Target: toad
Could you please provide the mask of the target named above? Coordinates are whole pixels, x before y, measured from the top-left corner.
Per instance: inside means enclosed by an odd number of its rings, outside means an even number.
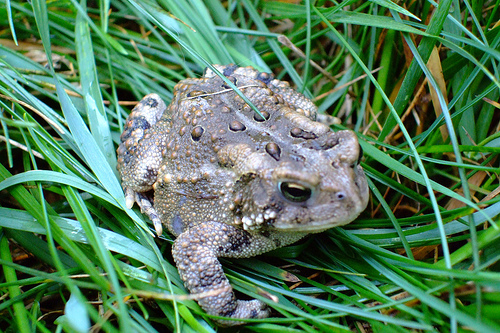
[[[317,121],[317,108],[312,101],[291,88],[288,83],[249,67],[214,66],[233,83],[260,110],[258,114],[216,74],[208,68],[202,77],[182,80],[175,86],[173,99],[168,107],[157,94],[146,95],[129,115],[118,150],[118,167],[128,207],[137,204],[150,219],[159,235],[165,226],[176,238],[172,251],[180,276],[190,293],[198,295],[198,303],[208,314],[239,319],[268,317],[271,312],[264,302],[257,300],[241,300],[237,299],[219,261],[218,257],[249,258],[292,243],[307,235],[346,224],[354,220],[367,207],[368,191],[366,179],[359,162],[362,153],[356,136],[352,131],[344,130],[334,132],[326,124]],[[218,325],[240,325],[243,321],[220,319]]]

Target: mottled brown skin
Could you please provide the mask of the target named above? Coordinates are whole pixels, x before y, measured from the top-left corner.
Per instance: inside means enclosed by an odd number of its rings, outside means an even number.
[[[190,292],[199,296],[199,304],[208,314],[233,318],[263,318],[269,316],[269,309],[263,302],[256,300],[247,301],[237,300],[217,258],[221,257],[240,258],[251,257],[294,242],[306,235],[349,223],[366,208],[368,197],[368,189],[364,173],[358,163],[361,152],[355,133],[348,131],[332,132],[328,126],[316,121],[316,107],[310,100],[290,88],[287,82],[276,80],[269,74],[261,73],[251,67],[215,66],[247,96],[261,113],[262,117],[254,111],[212,71],[207,70],[202,78],[183,80],[176,85],[172,102],[167,108],[159,96],[150,93],[137,105],[129,116],[118,150],[118,165],[129,208],[136,202],[153,222],[159,235],[164,225],[176,238],[172,252],[181,277]],[[220,325],[241,325],[241,321],[219,320]]]

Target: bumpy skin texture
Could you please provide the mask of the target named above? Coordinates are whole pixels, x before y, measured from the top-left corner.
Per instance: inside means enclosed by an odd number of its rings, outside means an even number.
[[[234,83],[257,108],[263,117],[257,114],[212,71],[207,70],[202,78],[183,80],[176,85],[172,102],[168,107],[156,94],[147,95],[134,109],[128,118],[118,151],[118,165],[129,208],[136,202],[153,222],[159,235],[164,225],[176,238],[172,252],[181,277],[190,293],[199,294],[199,304],[208,314],[234,318],[263,318],[269,316],[269,310],[263,302],[256,300],[247,301],[237,300],[217,258],[221,257],[240,258],[251,257],[294,242],[306,235],[349,223],[365,209],[368,199],[368,189],[364,173],[358,163],[361,152],[355,133],[348,131],[332,132],[328,126],[316,121],[316,106],[307,98],[290,88],[288,83],[274,79],[271,74],[261,73],[251,67],[216,66],[218,70]],[[242,321],[218,320],[219,325],[236,325]]]

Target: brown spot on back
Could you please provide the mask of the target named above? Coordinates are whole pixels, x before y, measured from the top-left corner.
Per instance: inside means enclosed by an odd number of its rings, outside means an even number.
[[[260,111],[263,117],[256,113],[254,113],[254,120],[258,122],[263,122],[269,119],[270,117],[270,116],[269,112],[265,111]]]
[[[183,126],[179,131],[179,135],[182,136],[186,133],[187,129],[187,126]]]
[[[230,130],[234,131],[235,132],[242,131],[246,130],[246,127],[240,122],[236,120],[233,120],[229,125]]]
[[[199,141],[204,131],[203,127],[199,126],[195,126],[197,127],[194,127],[191,133],[191,136],[194,141]]]
[[[265,148],[267,153],[277,161],[279,161],[280,157],[281,151],[280,147],[275,143],[273,142],[269,142],[271,143],[267,143]]]
[[[302,130],[302,129],[295,127],[290,132],[291,137],[306,139],[306,140],[311,139],[316,139],[317,137],[318,136],[314,133]]]

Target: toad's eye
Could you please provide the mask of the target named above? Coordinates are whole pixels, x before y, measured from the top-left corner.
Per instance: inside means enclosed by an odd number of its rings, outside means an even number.
[[[280,191],[286,199],[292,202],[305,202],[312,196],[312,189],[301,184],[292,182],[282,182],[279,186]]]

